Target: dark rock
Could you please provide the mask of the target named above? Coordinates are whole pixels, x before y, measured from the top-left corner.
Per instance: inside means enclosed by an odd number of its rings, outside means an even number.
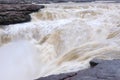
[[[38,11],[40,9],[44,8],[44,6],[42,5],[26,4],[0,4],[0,25],[5,25],[18,23],[30,21],[31,19],[30,14],[29,16],[30,13]]]
[[[43,5],[39,5],[29,4],[0,4],[0,12],[7,11],[37,11],[42,8],[44,8],[44,6]]]
[[[96,0],[94,0],[74,0],[71,2],[92,2]]]
[[[19,3],[20,5],[20,3],[22,4],[25,3],[23,4],[28,3],[35,3],[39,4],[48,3],[46,4],[53,2],[51,3],[55,3],[68,2],[87,2],[100,1],[111,1],[120,2],[120,0],[0,0],[0,3],[4,4],[2,3],[7,4],[5,3],[9,4],[7,3],[11,4],[15,3],[13,4]]]
[[[57,3],[61,3],[70,2],[67,0],[53,0],[50,2]]]
[[[90,64],[94,65],[93,64],[93,63],[95,64],[94,67],[92,67],[88,69],[82,70],[77,72],[62,74],[56,75],[52,75],[47,77],[43,77],[39,79],[36,80],[120,80],[120,60],[101,60],[93,59]]]
[[[91,67],[94,67],[102,62],[104,60],[98,59],[94,59],[89,62]]]
[[[18,23],[26,22],[31,20],[31,17],[29,15],[25,15],[21,13],[13,12],[9,14],[8,12],[9,15],[5,15],[1,17],[0,15],[0,24],[2,25],[6,25]]]

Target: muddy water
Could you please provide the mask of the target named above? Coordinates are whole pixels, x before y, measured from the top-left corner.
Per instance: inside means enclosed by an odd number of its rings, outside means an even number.
[[[46,8],[36,13],[31,14],[32,20],[31,22],[19,24],[4,26],[4,29],[0,29],[0,62],[3,66],[0,66],[0,71],[1,69],[0,75],[2,75],[1,80],[32,80],[41,77],[53,74],[65,73],[70,72],[76,71],[88,68],[89,66],[89,61],[94,58],[109,59],[120,59],[120,6],[119,4],[111,3],[107,4],[107,3],[103,4],[99,3],[68,3],[64,4],[46,4]]]

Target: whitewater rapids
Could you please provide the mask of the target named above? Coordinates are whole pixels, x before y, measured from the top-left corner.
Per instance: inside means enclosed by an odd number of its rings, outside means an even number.
[[[63,4],[46,4],[46,8],[39,11],[39,12],[31,14],[32,20],[32,21],[27,23],[17,24],[5,26],[1,26],[0,31],[0,65],[1,63],[0,70],[0,80],[32,80],[45,76],[62,73],[72,72],[88,68],[89,66],[89,61],[94,58],[107,59],[120,59],[120,4],[110,3],[101,3],[67,3]]]

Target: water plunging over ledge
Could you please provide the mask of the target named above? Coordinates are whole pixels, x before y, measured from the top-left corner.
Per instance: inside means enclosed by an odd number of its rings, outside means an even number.
[[[120,59],[120,5],[118,4],[111,3],[107,4],[107,3],[103,4],[99,3],[81,3],[83,4],[77,3],[66,3],[64,4],[46,4],[47,8],[43,9],[36,13],[31,14],[32,18],[32,21],[27,23],[18,24],[5,26],[4,29],[0,29],[0,63],[2,64],[0,67],[0,76],[1,74],[0,80],[32,80],[41,77],[53,74],[65,73],[70,72],[76,71],[88,68],[89,66],[89,61],[94,58],[109,59]]]

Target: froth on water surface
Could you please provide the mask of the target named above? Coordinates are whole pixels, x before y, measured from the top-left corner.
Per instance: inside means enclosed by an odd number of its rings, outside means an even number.
[[[0,64],[2,64],[2,66],[0,66],[0,75],[4,75],[3,77],[0,77],[0,80],[32,80],[41,77],[53,74],[57,74],[62,73],[71,72],[84,69],[89,67],[89,61],[94,58],[109,59],[120,59],[120,6],[119,4],[111,3],[107,4],[107,3],[103,4],[99,3],[85,3],[81,4],[75,3],[68,3],[64,4],[46,4],[46,8],[39,11],[39,12],[31,14],[32,20],[31,22],[13,25],[9,25],[4,28],[5,29],[0,29]],[[4,76],[6,75],[10,79],[8,79]],[[14,76],[13,78],[13,74],[15,74]]]

